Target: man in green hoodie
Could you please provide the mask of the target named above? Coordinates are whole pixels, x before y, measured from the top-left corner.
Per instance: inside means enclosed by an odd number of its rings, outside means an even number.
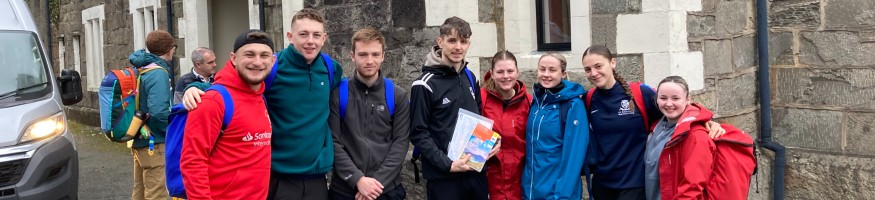
[[[307,8],[297,12],[292,18],[291,31],[286,33],[291,45],[278,53],[277,57],[275,78],[265,80],[267,88],[264,93],[268,107],[268,111],[273,131],[272,140],[272,156],[270,185],[268,199],[303,199],[312,200],[328,199],[328,193],[326,173],[331,172],[334,161],[334,149],[332,136],[328,125],[330,92],[338,86],[343,72],[341,65],[321,53],[321,49],[328,37],[324,27],[325,20],[315,9]],[[203,92],[196,87],[189,87],[183,97],[183,102],[188,110],[195,109]],[[328,66],[334,66],[329,71]]]
[[[144,49],[133,52],[128,59],[133,66],[141,71],[140,80],[139,110],[149,115],[141,131],[141,136],[129,141],[128,145],[132,150],[134,161],[134,186],[131,200],[158,199],[168,199],[169,196],[165,186],[165,173],[164,146],[172,97],[172,93],[170,84],[169,63],[173,58],[176,48],[175,40],[168,31],[156,30],[148,34],[146,38],[146,46],[149,52]]]

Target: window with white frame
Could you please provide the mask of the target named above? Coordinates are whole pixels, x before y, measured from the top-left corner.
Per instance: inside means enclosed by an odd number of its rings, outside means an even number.
[[[104,33],[103,29],[105,18],[104,6],[102,5],[89,8],[82,11],[82,17],[83,31],[85,34],[86,61],[87,79],[87,91],[97,91],[101,80],[105,73],[104,64]]]
[[[129,6],[130,13],[132,14],[133,26],[134,46],[135,50],[145,48],[145,38],[148,33],[157,29],[157,10],[161,5],[159,0],[131,0]]]
[[[570,21],[571,17],[570,10],[570,0],[536,0],[537,33],[538,42],[537,43],[537,47],[539,51],[567,51],[571,50],[571,25]]]

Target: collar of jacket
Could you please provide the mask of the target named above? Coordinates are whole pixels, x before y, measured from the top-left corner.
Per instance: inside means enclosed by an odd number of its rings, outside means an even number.
[[[447,75],[457,75],[466,68],[468,62],[464,60],[462,62],[459,71],[455,71],[453,65],[449,63],[443,61],[441,53],[439,46],[433,46],[432,51],[428,54],[427,54],[424,66],[422,70],[424,71],[428,68],[437,68],[441,69],[444,68],[449,68],[444,70],[439,70],[442,74]]]
[[[350,85],[353,85],[354,88],[361,91],[366,91],[373,92],[384,87],[384,77],[382,71],[383,70],[378,71],[377,78],[373,86],[367,86],[363,81],[359,79],[358,75],[355,74],[358,73],[354,70],[352,78],[350,78]]]
[[[713,117],[713,113],[700,104],[696,103],[692,103],[686,107],[683,113],[676,123],[676,127],[674,133],[672,133],[671,139],[666,143],[665,148],[667,148],[679,143],[681,141],[688,135],[691,129],[698,128],[703,128],[705,123],[707,123]]]
[[[205,77],[196,72],[195,67],[191,68],[191,73],[202,82],[211,83],[213,82],[214,78],[215,75],[213,74],[210,75],[210,77]]]

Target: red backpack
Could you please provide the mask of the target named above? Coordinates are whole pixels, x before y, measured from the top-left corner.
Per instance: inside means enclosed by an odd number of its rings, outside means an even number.
[[[744,132],[731,125],[721,123],[721,127],[726,130],[726,134],[718,138],[714,139],[715,147],[713,169],[710,181],[704,190],[708,199],[725,199],[732,200],[737,199],[742,200],[747,199],[752,175],[756,174],[757,168],[757,159],[755,155],[756,149],[755,144],[750,136]]]

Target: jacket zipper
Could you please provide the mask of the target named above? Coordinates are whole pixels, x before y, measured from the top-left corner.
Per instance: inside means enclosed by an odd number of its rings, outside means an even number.
[[[368,125],[371,123],[366,123],[364,124],[365,128],[365,134],[368,134],[362,137],[365,138],[365,143],[367,146],[367,155],[364,160],[366,162],[364,174],[370,171],[371,163],[371,144],[370,140],[367,139],[368,135],[370,135],[371,127]],[[363,107],[367,109],[366,110],[370,111],[372,110],[366,108],[371,104],[369,104],[369,93],[367,89],[365,89],[364,94],[365,104]],[[363,175],[367,176],[367,173]]]

